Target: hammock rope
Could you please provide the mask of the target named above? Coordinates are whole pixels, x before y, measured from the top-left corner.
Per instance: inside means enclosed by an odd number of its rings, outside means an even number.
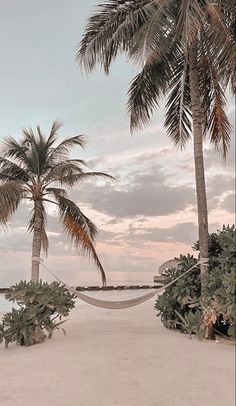
[[[64,282],[55,274],[46,267],[42,262],[42,260],[37,258],[38,261],[45,270],[50,274],[59,282],[63,284],[69,292],[76,296],[81,300],[87,303],[97,307],[108,309],[123,309],[130,308],[145,302],[150,299],[157,295],[162,291],[163,291],[185,275],[201,264],[207,264],[209,259],[204,259],[200,260],[194,265],[189,269],[179,276],[170,282],[163,286],[147,294],[134,298],[125,300],[117,301],[113,301],[97,299],[86,295],[71,287]],[[35,256],[34,259],[35,261]]]

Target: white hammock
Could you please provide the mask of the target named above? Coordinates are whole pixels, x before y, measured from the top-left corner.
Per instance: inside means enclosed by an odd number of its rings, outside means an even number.
[[[45,268],[55,279],[61,283],[66,287],[68,291],[77,296],[81,300],[94,306],[109,309],[121,309],[130,308],[137,305],[145,302],[158,294],[163,290],[164,290],[173,284],[189,272],[202,263],[207,263],[209,259],[204,259],[199,261],[193,266],[178,277],[173,280],[167,284],[147,294],[131,299],[119,301],[100,300],[86,295],[69,286],[65,283],[52,272],[39,260],[39,262],[43,268]]]

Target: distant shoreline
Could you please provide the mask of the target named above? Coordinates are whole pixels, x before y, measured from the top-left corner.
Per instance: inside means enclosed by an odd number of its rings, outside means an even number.
[[[103,291],[122,290],[130,290],[153,289],[157,289],[162,287],[163,285],[164,284],[147,285],[143,285],[139,284],[141,285],[118,285],[98,286],[78,286],[77,285],[76,290],[81,291]],[[8,292],[10,288],[9,287],[7,288],[0,288],[0,294],[2,293],[6,293]]]

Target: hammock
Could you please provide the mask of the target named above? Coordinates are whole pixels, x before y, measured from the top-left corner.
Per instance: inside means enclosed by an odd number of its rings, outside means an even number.
[[[192,270],[202,263],[207,264],[208,259],[203,259],[199,261],[193,266],[178,277],[173,280],[167,284],[147,294],[134,298],[126,300],[118,301],[113,301],[97,299],[86,295],[69,286],[65,283],[51,271],[42,263],[40,259],[37,259],[43,268],[53,276],[58,281],[64,285],[67,289],[71,293],[76,296],[83,301],[94,306],[102,308],[111,309],[121,309],[130,308],[145,302],[158,294],[163,290],[163,291],[185,275]]]

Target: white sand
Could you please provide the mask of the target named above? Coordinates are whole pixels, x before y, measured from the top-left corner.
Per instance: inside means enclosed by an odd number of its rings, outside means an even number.
[[[69,320],[65,325],[67,332],[66,338],[58,331],[51,340],[28,348],[12,345],[6,350],[0,345],[0,406],[78,406],[159,406],[234,406],[234,345],[226,342],[201,342],[194,338],[190,340],[187,336],[167,330],[162,326],[153,309],[153,300],[131,309],[109,311],[88,306],[78,307],[72,311]]]

